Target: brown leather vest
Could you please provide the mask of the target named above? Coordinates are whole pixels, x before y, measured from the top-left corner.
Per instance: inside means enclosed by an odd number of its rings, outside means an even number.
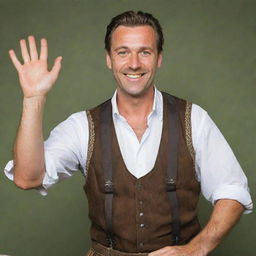
[[[138,179],[131,174],[127,169],[122,157],[116,136],[114,126],[112,121],[112,143],[114,196],[113,197],[113,233],[115,242],[114,249],[125,252],[135,253],[136,252],[150,252],[172,244],[172,220],[170,203],[166,189],[166,173],[168,153],[167,150],[168,131],[168,104],[165,96],[163,99],[164,110],[163,117],[163,128],[160,146],[156,161],[152,170],[144,176]],[[179,215],[181,226],[181,239],[180,244],[186,243],[200,231],[200,226],[197,217],[197,205],[200,192],[200,185],[195,177],[193,148],[192,144],[190,116],[191,112],[191,103],[175,97],[179,116],[179,129],[177,165],[178,165],[176,186],[179,209]],[[100,125],[101,127],[100,117],[101,105],[87,111],[90,134],[87,161],[87,173],[86,182],[84,188],[88,198],[89,216],[91,223],[91,227],[90,232],[92,241],[95,241],[107,247],[106,224],[104,210],[104,202],[105,198],[104,187],[104,177],[101,166],[102,161],[101,156]],[[112,104],[109,100],[108,104]]]

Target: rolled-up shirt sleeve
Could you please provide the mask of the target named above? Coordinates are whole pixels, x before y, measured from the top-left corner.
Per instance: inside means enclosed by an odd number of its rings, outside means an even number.
[[[63,180],[72,176],[76,171],[81,170],[84,175],[86,175],[85,170],[85,166],[87,155],[88,134],[88,123],[85,110],[74,114],[58,125],[52,130],[48,139],[44,143],[44,148],[45,164],[46,172],[43,180],[42,187],[38,188],[40,194],[45,195],[47,194],[47,189],[53,185]],[[13,161],[9,161],[5,168],[5,173],[7,177],[11,180],[13,180]]]
[[[247,179],[243,171],[229,145],[215,124],[209,116],[206,111],[193,103],[192,112],[192,135],[193,145],[196,153],[195,164],[197,177],[201,184],[202,193],[206,199],[214,204],[217,200],[224,199],[229,199],[239,201],[245,208],[244,213],[250,213],[253,207],[252,200],[249,191]]]

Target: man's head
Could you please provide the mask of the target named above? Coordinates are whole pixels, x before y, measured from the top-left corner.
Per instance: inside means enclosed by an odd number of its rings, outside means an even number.
[[[162,29],[160,24],[158,20],[151,14],[142,12],[143,11],[138,11],[137,13],[133,11],[128,11],[123,13],[122,13],[114,17],[113,17],[111,21],[107,27],[107,29],[105,37],[105,48],[108,53],[110,53],[111,45],[112,34],[117,27],[120,26],[134,27],[137,26],[143,26],[147,25],[152,27],[156,33],[157,35],[157,47],[159,55],[161,53],[163,49],[164,39]]]
[[[136,13],[132,11],[128,11],[113,18],[107,28],[107,31],[105,39],[105,46],[107,53],[106,57],[107,65],[113,72],[117,85],[117,90],[128,95],[136,97],[140,96],[147,92],[151,88],[152,90],[156,69],[161,66],[162,57],[163,34],[159,22],[150,14],[140,12]]]

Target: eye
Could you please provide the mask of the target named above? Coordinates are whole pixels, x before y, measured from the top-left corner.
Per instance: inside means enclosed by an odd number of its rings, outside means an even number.
[[[149,56],[151,54],[150,51],[146,50],[144,50],[141,52],[142,56]]]
[[[124,57],[129,53],[126,51],[119,51],[117,54],[122,57]]]

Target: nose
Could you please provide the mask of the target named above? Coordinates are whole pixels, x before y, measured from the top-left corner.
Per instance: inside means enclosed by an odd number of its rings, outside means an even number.
[[[133,55],[132,53],[129,59],[129,68],[134,69],[132,70],[136,70],[140,68],[141,66],[140,59],[137,53],[133,53]]]

